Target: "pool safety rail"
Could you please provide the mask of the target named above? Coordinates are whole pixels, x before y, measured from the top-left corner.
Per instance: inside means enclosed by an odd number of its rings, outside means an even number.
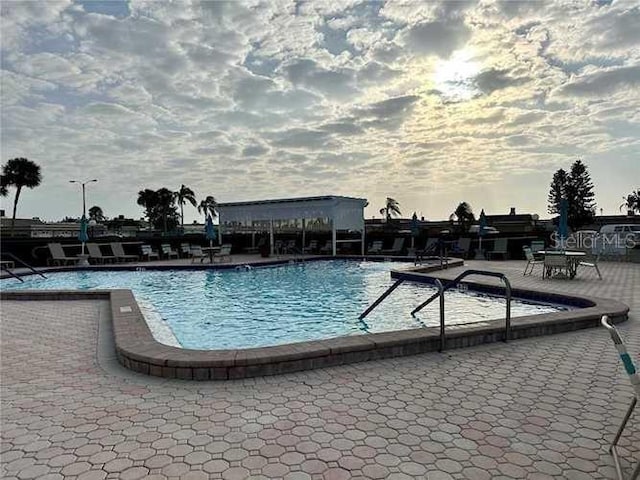
[[[473,275],[493,277],[501,279],[505,285],[506,309],[505,327],[503,341],[506,342],[510,339],[511,321],[511,308],[512,292],[511,285],[508,279],[504,274],[496,272],[480,270],[467,270],[459,275],[445,286],[439,279],[435,279],[435,284],[438,289],[438,291],[421,304],[414,309],[410,314],[413,316],[437,298],[440,298],[440,351],[444,351],[446,347],[445,318],[445,302],[444,293],[452,288],[460,285],[462,280],[467,277]],[[392,285],[359,316],[360,321],[363,319],[373,310],[406,280],[401,278]]]
[[[608,330],[614,344],[627,373],[634,392],[634,396],[624,418],[610,447],[610,452],[613,458],[617,474],[619,480],[626,480],[623,474],[617,449],[618,442],[640,398],[640,376],[638,373],[631,357],[627,351],[626,347],[616,328],[610,324],[608,316],[604,315],[601,319],[601,324]],[[628,480],[635,480],[639,478],[640,474],[640,461],[638,461],[634,470],[628,478]]]
[[[47,278],[41,271],[37,270],[33,267],[25,262],[15,255],[9,252],[3,252],[2,255],[10,258],[14,261],[28,269],[33,273],[38,275],[46,279]],[[6,271],[9,275],[19,280],[21,282],[25,282],[21,277],[10,270],[10,268],[3,264],[2,266],[2,270]]]

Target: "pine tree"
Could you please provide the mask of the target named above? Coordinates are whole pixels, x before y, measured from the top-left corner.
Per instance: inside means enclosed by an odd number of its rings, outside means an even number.
[[[593,184],[586,166],[581,160],[576,160],[571,167],[568,179],[566,193],[566,197],[568,201],[568,224],[574,230],[584,225],[592,222],[595,215],[596,204],[594,200]]]
[[[548,199],[548,212],[551,214],[560,214],[560,201],[566,194],[568,179],[569,178],[567,172],[563,169],[559,169],[554,173],[550,188]]]

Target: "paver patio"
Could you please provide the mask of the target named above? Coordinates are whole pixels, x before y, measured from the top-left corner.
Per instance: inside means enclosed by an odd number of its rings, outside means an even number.
[[[437,479],[562,478],[567,479],[616,478],[607,447],[628,405],[632,392],[606,330],[598,329],[457,350],[233,382],[189,382],[151,378],[126,371],[113,362],[108,326],[109,306],[103,301],[7,302],[2,303],[1,340],[2,382],[1,436],[2,476],[8,478],[296,478],[420,478]],[[640,352],[640,264],[602,263],[604,282],[586,271],[573,281],[543,280],[538,276],[522,277],[524,262],[470,262],[466,265],[505,272],[515,285],[620,299],[631,307],[630,320],[619,327],[635,360]],[[636,413],[622,442],[624,457],[640,459],[640,420]],[[452,269],[441,274],[452,277],[462,269]]]

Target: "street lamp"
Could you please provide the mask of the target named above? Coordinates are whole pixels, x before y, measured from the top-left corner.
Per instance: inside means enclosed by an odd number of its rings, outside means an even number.
[[[83,182],[76,180],[69,180],[69,183],[76,183],[81,184],[82,188],[83,211],[82,222],[86,222],[86,199],[85,186],[89,183],[97,182],[97,179],[88,180]],[[79,264],[84,266],[88,265],[88,260],[85,254],[85,243],[86,231],[82,239],[82,250]],[[81,222],[81,232],[83,227]]]
[[[86,184],[99,181],[97,179],[93,179],[83,182],[81,182],[77,180],[69,180],[69,183],[77,183],[81,184],[82,188],[83,204],[83,216],[87,217],[86,216],[86,205],[85,186]]]

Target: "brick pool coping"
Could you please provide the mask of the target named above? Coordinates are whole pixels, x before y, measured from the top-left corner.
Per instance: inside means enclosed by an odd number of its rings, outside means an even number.
[[[440,346],[439,327],[435,327],[348,336],[259,348],[219,350],[190,350],[165,345],[155,341],[130,289],[85,291],[3,291],[0,295],[1,300],[53,300],[98,299],[109,300],[117,358],[123,366],[134,371],[155,376],[191,380],[226,380],[277,374],[385,358],[437,351]],[[570,331],[598,326],[602,315],[608,315],[614,323],[626,321],[629,307],[621,302],[603,298],[558,294],[532,290],[512,289],[513,297],[572,305],[581,308],[574,310],[511,318],[511,340]],[[504,320],[490,320],[462,328],[451,326],[447,330],[446,349],[459,348],[501,341],[504,333]],[[404,277],[408,280],[432,283],[436,278],[426,275],[424,271],[433,271],[437,267],[424,267],[410,271],[392,271],[393,278]],[[482,283],[466,282],[470,290],[498,294],[502,288]]]

